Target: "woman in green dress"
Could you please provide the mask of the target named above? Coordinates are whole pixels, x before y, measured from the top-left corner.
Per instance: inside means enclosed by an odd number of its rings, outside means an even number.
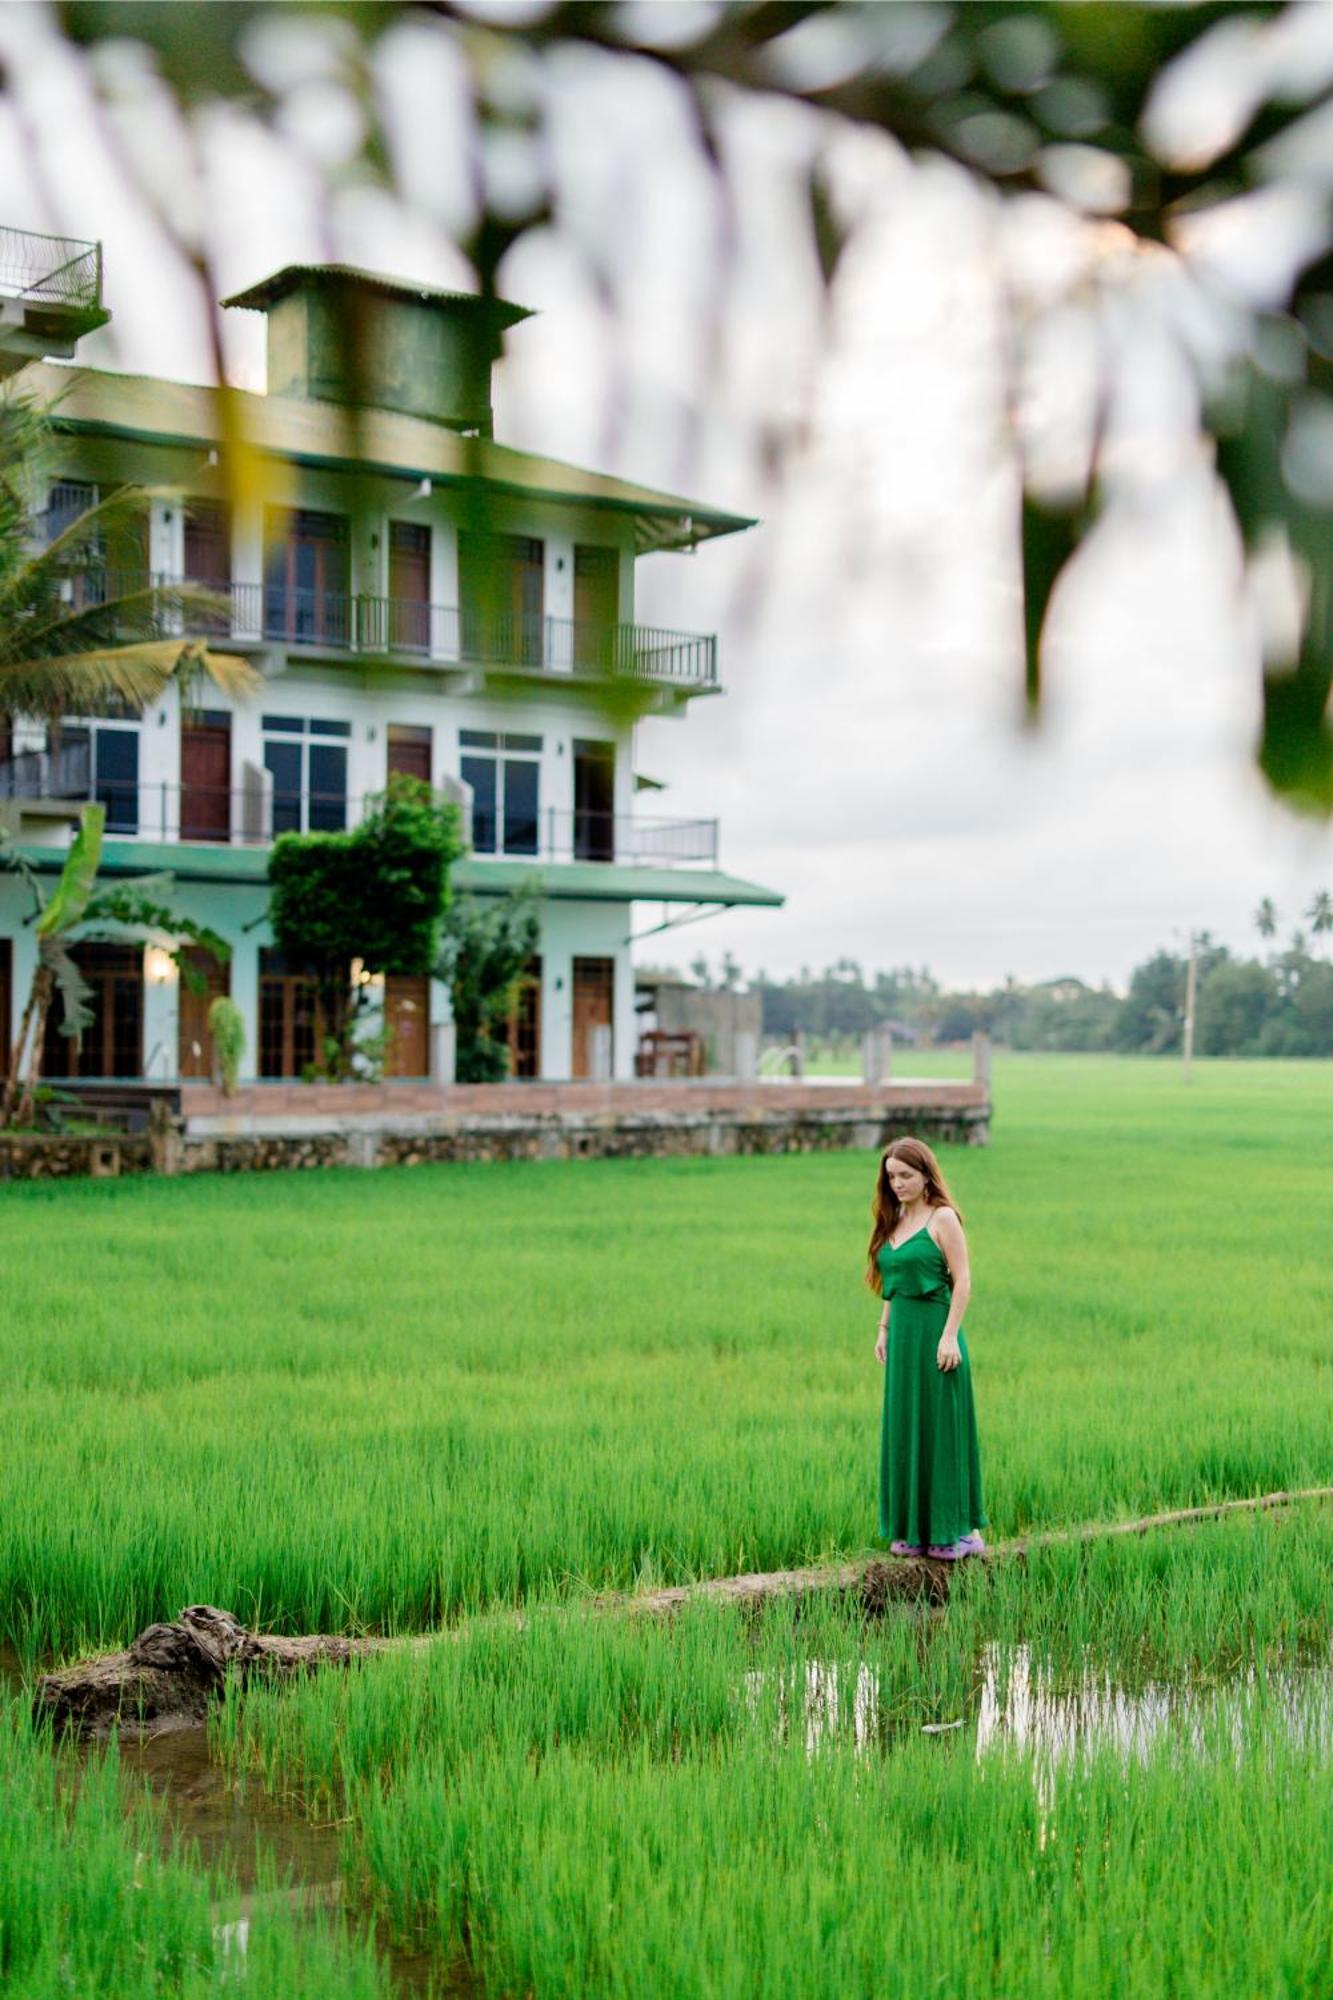
[[[978,1439],[963,1315],[971,1291],[968,1258],[961,1218],[930,1146],[911,1137],[892,1141],[881,1156],[872,1206],[873,1226],[868,1247],[867,1284],[886,1300],[874,1349],[886,1369],[881,1441],[880,1530],[896,1554],[955,1560],[985,1551],[980,1529],[988,1522],[983,1510]]]

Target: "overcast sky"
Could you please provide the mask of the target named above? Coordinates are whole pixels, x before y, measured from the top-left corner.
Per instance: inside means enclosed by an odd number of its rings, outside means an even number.
[[[1245,952],[1259,948],[1251,913],[1267,894],[1289,930],[1316,889],[1333,883],[1333,833],[1271,802],[1249,759],[1259,711],[1257,611],[1238,587],[1234,536],[1207,466],[1191,448],[1192,394],[1155,312],[1112,315],[1120,382],[1114,418],[1120,499],[1055,604],[1046,719],[1033,735],[1022,730],[1013,475],[1003,446],[998,334],[1005,297],[1048,307],[1089,261],[1129,255],[1113,227],[1093,246],[1043,200],[1003,216],[949,168],[911,165],[887,146],[843,134],[829,163],[836,200],[853,228],[827,306],[819,299],[799,176],[825,129],[783,106],[737,103],[725,118],[728,201],[693,150],[676,94],[655,76],[593,63],[503,86],[542,94],[561,225],[521,244],[502,272],[503,290],[539,315],[512,332],[495,387],[499,438],[761,517],[761,526],[698,551],[641,561],[637,611],[645,622],[718,633],[724,694],[639,727],[637,767],[668,786],[640,796],[645,812],[720,817],[723,867],[786,893],[784,909],[730,911],[644,941],[640,960],[684,967],[699,951],[779,975],[849,957],[873,969],[923,964],[951,986],[1073,975],[1123,986],[1134,963],[1196,926]],[[0,224],[102,240],[112,326],[80,349],[89,364],[207,381],[207,326],[189,277],[134,181],[142,174],[180,229],[206,231],[223,293],[290,261],[334,257],[441,285],[469,283],[449,233],[467,218],[468,158],[457,62],[437,33],[405,24],[382,42],[375,81],[392,133],[396,193],[361,185],[346,170],[362,134],[332,55],[321,80],[287,21],[255,57],[288,92],[280,140],[234,111],[202,120],[196,168],[177,122],[126,51],[103,62],[110,109],[90,120],[85,70],[56,40],[42,6],[0,8],[0,48],[19,95],[0,102]],[[1077,436],[1087,400],[1078,331],[1044,352],[1027,385],[1031,437],[1055,466]],[[227,365],[243,387],[263,387],[263,319],[228,314]],[[484,163],[493,189],[533,171],[522,151]],[[636,929],[658,921],[661,906],[638,906]]]

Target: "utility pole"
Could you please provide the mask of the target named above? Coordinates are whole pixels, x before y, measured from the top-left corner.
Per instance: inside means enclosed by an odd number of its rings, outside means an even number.
[[[1187,1085],[1190,1080],[1194,1033],[1197,963],[1197,941],[1195,932],[1191,930],[1189,936],[1189,956],[1187,970],[1183,1028],[1183,1079]]]

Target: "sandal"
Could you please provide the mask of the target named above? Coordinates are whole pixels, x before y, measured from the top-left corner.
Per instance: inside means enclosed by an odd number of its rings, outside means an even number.
[[[900,1540],[891,1542],[891,1553],[901,1556],[920,1556],[925,1553],[925,1545],[915,1544]]]
[[[928,1553],[931,1558],[939,1560],[960,1560],[970,1556],[984,1554],[985,1545],[978,1531],[973,1531],[949,1545],[930,1545]]]

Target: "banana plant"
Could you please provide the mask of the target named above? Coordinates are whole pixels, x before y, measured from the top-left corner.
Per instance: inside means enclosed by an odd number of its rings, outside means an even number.
[[[86,938],[109,935],[172,940],[165,946],[187,984],[202,989],[203,983],[181,955],[184,943],[202,945],[222,963],[230,956],[230,947],[218,934],[173,909],[168,900],[173,878],[162,873],[97,890],[97,875],[101,857],[106,808],[98,802],[83,806],[76,834],[55,887],[45,900],[38,878],[10,834],[0,828],[0,861],[22,875],[33,897],[38,958],[0,1101],[0,1126],[27,1126],[33,1122],[49,1013],[58,994],[62,1005],[61,1033],[77,1037],[91,1024],[90,991],[73,955],[74,931]]]

